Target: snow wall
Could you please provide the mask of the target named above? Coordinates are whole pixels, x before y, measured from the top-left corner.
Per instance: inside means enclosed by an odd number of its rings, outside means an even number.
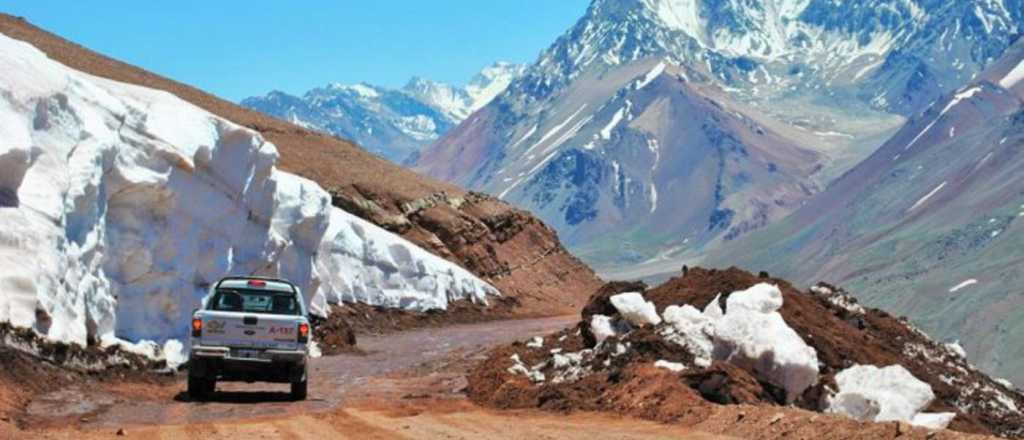
[[[0,166],[0,322],[33,329],[52,340],[84,344],[90,340],[122,339],[162,341],[186,337],[189,316],[213,283],[223,276],[252,274],[284,277],[299,285],[316,313],[327,314],[327,304],[344,300],[416,310],[444,309],[451,300],[468,299],[481,303],[499,292],[467,271],[330,204],[330,196],[314,182],[277,170],[278,151],[257,133],[210,114],[166,92],[124,84],[78,72],[51,60],[31,45],[0,35]]]

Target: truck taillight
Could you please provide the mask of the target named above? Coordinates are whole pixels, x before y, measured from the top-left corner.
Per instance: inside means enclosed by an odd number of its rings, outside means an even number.
[[[192,323],[192,337],[201,337],[202,333],[203,323],[201,319],[197,318],[193,318]]]
[[[298,327],[298,342],[308,342],[310,329],[309,324],[305,323],[301,323]]]

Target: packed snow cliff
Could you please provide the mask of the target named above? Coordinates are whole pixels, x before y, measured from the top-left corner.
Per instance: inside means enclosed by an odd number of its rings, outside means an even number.
[[[180,349],[173,339],[185,337],[187,319],[211,284],[227,274],[254,274],[286,277],[300,286],[316,313],[327,313],[327,303],[350,301],[416,310],[444,309],[450,301],[467,299],[481,304],[498,291],[467,271],[346,212],[331,206],[329,195],[312,181],[277,170],[278,150],[256,133],[210,114],[167,93],[115,82],[79,72],[53,61],[32,46],[0,34],[0,186],[0,322],[33,329],[50,340],[80,344],[156,340]]]
[[[539,408],[563,410],[611,411],[664,421],[697,418],[712,404],[740,404],[764,406],[794,406],[806,410],[836,414],[861,422],[903,422],[925,429],[945,429],[1017,437],[1024,436],[1023,394],[1005,383],[982,374],[968,362],[957,345],[937,343],[907,323],[880,310],[861,307],[849,294],[823,284],[803,293],[782,280],[731,269],[726,271],[694,269],[651,290],[641,283],[610,282],[591,297],[576,328],[496,349],[469,374],[469,395],[475,402],[501,408]]]

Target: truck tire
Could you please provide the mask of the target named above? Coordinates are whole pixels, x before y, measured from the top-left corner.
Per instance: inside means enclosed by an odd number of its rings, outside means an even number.
[[[204,401],[209,398],[215,388],[215,381],[190,375],[188,378],[187,390],[190,399],[194,401]]]
[[[291,382],[291,391],[290,396],[293,401],[302,401],[307,399],[308,384],[307,380],[304,376],[300,382]]]

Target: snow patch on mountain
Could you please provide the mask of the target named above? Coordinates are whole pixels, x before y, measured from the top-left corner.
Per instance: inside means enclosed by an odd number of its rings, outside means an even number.
[[[1021,61],[1018,65],[1007,74],[999,83],[1001,87],[1008,89],[1012,88],[1022,81],[1024,81],[1024,61]]]
[[[978,279],[968,279],[957,285],[949,289],[949,293],[955,293],[961,290],[979,283]]]
[[[939,185],[927,194],[922,197],[909,208],[907,212],[913,211],[926,203],[934,196],[942,190],[949,183],[944,181]]]
[[[331,206],[330,196],[314,182],[276,169],[278,151],[257,133],[210,114],[165,92],[124,84],[78,72],[53,61],[28,44],[0,35],[0,68],[5,74],[0,94],[0,212],[0,321],[31,329],[51,340],[73,343],[155,340],[160,342],[186,337],[188,315],[218,279],[231,273],[280,276],[297,283],[317,313],[326,314],[326,303],[343,300],[420,310],[445,308],[450,301],[465,299],[481,302],[498,291],[458,266],[443,261],[412,244]],[[155,344],[139,343],[148,351]]]
[[[639,80],[636,86],[636,89],[639,90],[643,89],[660,76],[664,73],[667,66],[664,62],[660,62],[650,71],[643,78]]]
[[[467,84],[464,89],[470,100],[466,117],[488,104],[496,97],[507,89],[511,82],[520,77],[526,71],[526,66],[504,62],[498,62],[484,69]]]

